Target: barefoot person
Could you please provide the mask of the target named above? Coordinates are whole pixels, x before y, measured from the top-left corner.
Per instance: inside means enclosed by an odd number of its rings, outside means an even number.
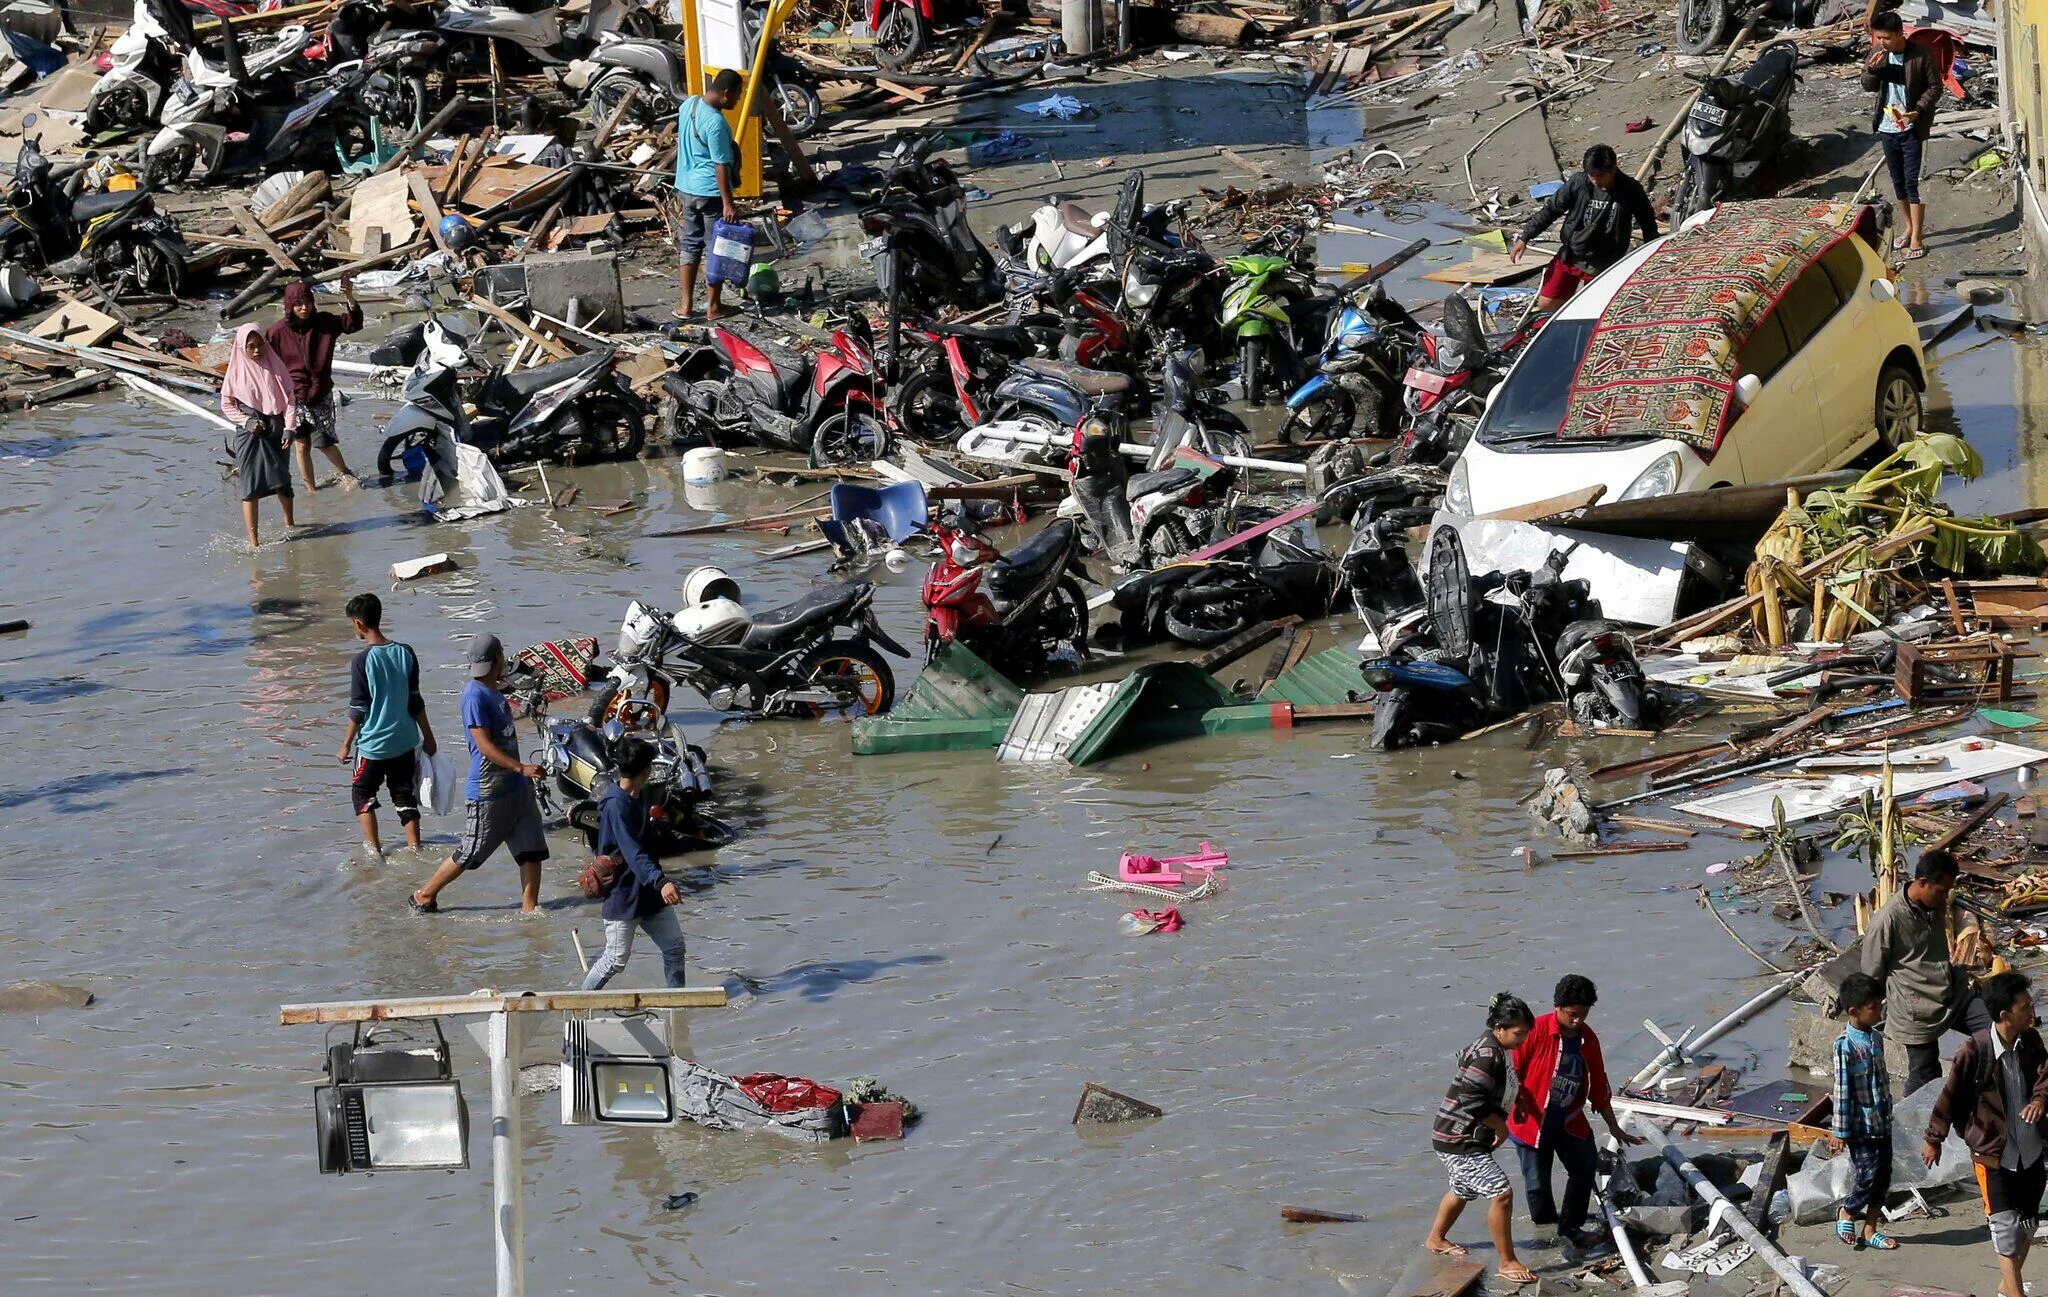
[[[344,610],[355,635],[367,645],[352,659],[348,726],[336,757],[344,765],[354,758],[350,795],[362,831],[365,850],[373,862],[383,859],[376,815],[380,785],[388,793],[410,850],[421,848],[416,748],[432,757],[437,747],[419,689],[418,659],[410,646],[387,639],[381,629],[382,602],[374,592],[351,597]]]
[[[682,900],[678,889],[643,845],[648,825],[647,810],[641,796],[651,769],[655,749],[644,740],[626,735],[613,742],[608,755],[618,777],[601,802],[597,851],[620,862],[616,879],[602,906],[605,940],[603,953],[588,971],[581,990],[600,990],[624,967],[630,956],[635,930],[644,932],[660,952],[667,987],[684,987],[685,942],[673,907]]]
[[[1971,1152],[2000,1272],[1999,1297],[2027,1297],[2022,1275],[2048,1184],[2048,1159],[2044,1159],[2043,1118],[2048,1115],[2048,1052],[2036,1027],[2030,982],[2018,972],[1989,977],[1983,986],[1983,1001],[1992,1016],[1991,1028],[1971,1034],[1951,1059],[1947,1080],[1933,1108],[1925,1134],[1921,1160],[1932,1169],[1951,1130],[1959,1128]]]
[[[680,299],[673,316],[680,321],[693,317],[696,276],[715,220],[738,221],[732,185],[738,161],[736,146],[724,113],[738,103],[743,81],[736,69],[719,71],[703,95],[685,98],[678,111],[676,159],[674,181],[683,214],[678,239],[680,262]],[[725,314],[720,300],[721,286],[713,283],[708,288],[706,319],[716,320]]]
[[[345,276],[339,281],[347,310],[343,315],[317,310],[311,285],[296,280],[284,290],[284,314],[266,333],[267,340],[290,374],[301,415],[293,437],[299,471],[309,491],[316,489],[311,451],[317,447],[337,471],[343,488],[354,488],[358,481],[344,460],[336,434],[335,396],[332,373],[335,338],[362,329],[364,316],[352,292],[352,276]]]
[[[1433,1122],[1432,1145],[1448,1174],[1450,1188],[1440,1204],[1425,1246],[1431,1252],[1458,1257],[1466,1256],[1467,1249],[1448,1240],[1448,1233],[1470,1201],[1489,1200],[1488,1227],[1500,1259],[1499,1275],[1504,1282],[1519,1285],[1534,1282],[1536,1277],[1515,1255],[1512,1237],[1513,1190],[1492,1152],[1508,1138],[1506,1118],[1514,1103],[1515,1075],[1510,1055],[1528,1036],[1534,1021],[1530,1008],[1517,997],[1504,993],[1494,996],[1488,1008],[1487,1031],[1458,1055],[1458,1069]]]
[[[287,448],[298,418],[290,377],[255,325],[244,325],[235,334],[220,397],[222,413],[237,426],[232,445],[247,540],[252,550],[259,546],[258,501],[269,496],[278,497],[287,529],[294,527],[293,498]]]
[[[1862,88],[1875,94],[1872,122],[1906,228],[1892,243],[1908,260],[1924,257],[1923,230],[1925,209],[1919,191],[1923,146],[1932,129],[1943,86],[1942,75],[1926,45],[1908,41],[1901,17],[1895,10],[1876,11],[1877,0],[1871,0],[1866,14],[1872,47],[1861,72]]]
[[[437,895],[464,872],[481,867],[501,846],[508,849],[519,869],[522,914],[537,912],[542,864],[550,855],[532,781],[541,777],[541,769],[520,759],[515,718],[501,692],[506,670],[505,654],[496,635],[484,634],[472,639],[468,653],[471,679],[462,696],[461,711],[471,757],[464,833],[456,851],[408,901],[412,909],[421,914],[437,912]]]

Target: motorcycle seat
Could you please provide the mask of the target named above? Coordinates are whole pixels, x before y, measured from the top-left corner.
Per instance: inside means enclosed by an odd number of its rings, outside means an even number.
[[[1049,566],[1058,561],[1071,545],[1075,524],[1069,519],[1059,519],[991,565],[990,582],[992,589],[999,595],[1019,594],[1042,577]]]
[[[755,616],[741,641],[744,648],[759,650],[776,650],[816,624],[838,620],[862,594],[861,583],[850,583],[835,588],[813,592],[798,600]]]
[[[72,212],[75,219],[82,221],[93,219],[128,208],[147,199],[148,195],[143,189],[81,195],[72,201]]]
[[[528,397],[573,375],[589,369],[593,364],[610,362],[609,351],[595,351],[584,355],[531,368],[498,374],[491,384],[493,396]]]
[[[947,324],[934,324],[929,327],[933,333],[982,343],[1000,348],[1028,353],[1034,345],[1031,333],[1020,326],[974,326]]]
[[[1131,498],[1193,486],[1199,479],[1199,474],[1192,469],[1177,467],[1137,474],[1130,477],[1126,484],[1126,497]]]
[[[1134,384],[1128,376],[1090,369],[1070,362],[1041,358],[1027,358],[1019,362],[1019,367],[1035,374],[1060,381],[1089,396],[1103,396],[1123,394],[1131,390]]]
[[[1102,232],[1095,223],[1093,214],[1079,204],[1069,200],[1056,204],[1056,210],[1065,229],[1069,232],[1089,240],[1096,238]]]

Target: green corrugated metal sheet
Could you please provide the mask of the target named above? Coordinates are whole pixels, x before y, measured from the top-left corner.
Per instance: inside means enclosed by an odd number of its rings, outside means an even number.
[[[1266,687],[1257,697],[1264,702],[1284,702],[1302,706],[1338,704],[1369,696],[1371,692],[1359,672],[1360,656],[1353,648],[1336,647],[1309,655]]]
[[[1183,718],[1190,732],[1200,732],[1202,715],[1217,708],[1236,705],[1240,702],[1213,676],[1186,662],[1168,662],[1142,667],[1126,678],[1108,707],[1068,746],[1065,756],[1075,766],[1086,765],[1108,753],[1125,727],[1149,730],[1158,725],[1172,730]]]
[[[853,723],[853,753],[861,755],[919,751],[967,750],[991,747],[1000,741],[1025,692],[957,641],[941,650],[888,715],[855,719]]]

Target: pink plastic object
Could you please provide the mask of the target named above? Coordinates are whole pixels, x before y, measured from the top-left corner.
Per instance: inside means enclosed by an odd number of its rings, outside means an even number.
[[[1209,842],[1203,840],[1199,853],[1178,857],[1158,858],[1132,853],[1124,853],[1119,860],[1119,877],[1121,881],[1164,886],[1177,886],[1186,878],[1180,870],[1211,870],[1228,865],[1227,853],[1214,849]]]

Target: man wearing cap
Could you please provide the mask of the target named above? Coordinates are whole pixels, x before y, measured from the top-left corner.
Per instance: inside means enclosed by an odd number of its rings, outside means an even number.
[[[522,914],[537,911],[542,862],[550,856],[532,780],[542,776],[539,767],[521,762],[514,717],[501,691],[506,664],[502,646],[496,635],[484,634],[472,639],[468,654],[471,679],[462,696],[461,711],[471,762],[466,789],[467,811],[464,834],[455,852],[408,901],[412,909],[423,914],[437,911],[437,895],[461,873],[479,867],[502,846],[508,848],[520,870]]]

